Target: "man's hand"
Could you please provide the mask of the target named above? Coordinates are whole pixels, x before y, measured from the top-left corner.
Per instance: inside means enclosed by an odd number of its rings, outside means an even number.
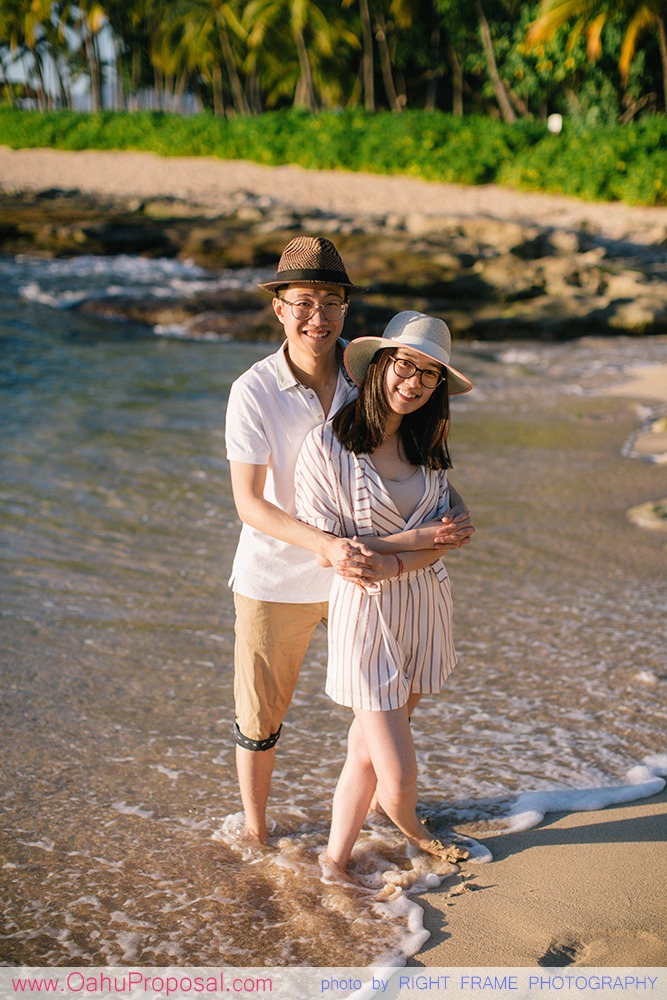
[[[328,535],[325,544],[326,555],[317,557],[321,566],[333,566],[338,571],[339,566],[344,565],[351,556],[362,561],[375,555],[375,553],[355,537],[353,539],[343,538],[333,535]]]
[[[374,552],[360,542],[356,536],[352,539],[346,540],[347,550],[335,565],[336,572],[344,579],[365,589],[397,575],[400,566],[395,555]]]

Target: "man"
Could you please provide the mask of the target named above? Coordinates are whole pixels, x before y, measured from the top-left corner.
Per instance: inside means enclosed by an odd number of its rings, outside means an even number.
[[[311,637],[319,622],[326,624],[328,595],[334,569],[354,555],[354,566],[347,571],[368,579],[387,577],[387,559],[363,545],[350,543],[295,519],[294,472],[300,448],[309,431],[329,418],[357,392],[344,370],[339,342],[351,292],[360,291],[350,280],[338,251],[327,238],[302,236],[290,241],[279,261],[275,279],[259,286],[273,293],[273,310],[284,329],[285,340],[277,352],[256,363],[233,383],[227,408],[226,440],[234,500],[243,524],[230,581],[234,594],[236,617],[235,672],[235,720],[236,764],[245,817],[245,837],[250,844],[265,844],[268,838],[266,812],[277,743]],[[409,569],[434,558],[433,549],[407,552],[401,550],[401,536],[394,536],[383,551],[400,552]],[[466,542],[473,530],[466,515],[448,526],[450,548]],[[369,540],[379,549],[379,540]]]

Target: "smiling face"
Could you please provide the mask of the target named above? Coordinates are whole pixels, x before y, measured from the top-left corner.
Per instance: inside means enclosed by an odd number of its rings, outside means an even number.
[[[280,289],[273,301],[273,308],[285,331],[289,355],[296,364],[308,368],[308,363],[327,355],[332,351],[342,331],[347,306],[344,289],[336,285],[321,285],[313,286],[296,284]]]
[[[396,373],[394,365],[390,359],[385,370],[385,386],[387,403],[391,412],[401,418],[425,405],[432,396],[437,386],[426,386],[422,384],[422,371],[439,378],[443,375],[443,366],[428,356],[412,348],[400,347],[392,353],[392,358],[412,362],[416,369],[408,379]]]

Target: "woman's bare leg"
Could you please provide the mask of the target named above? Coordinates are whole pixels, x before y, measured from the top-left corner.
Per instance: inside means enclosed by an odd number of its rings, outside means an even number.
[[[358,718],[354,719],[348,735],[348,750],[347,757],[334,794],[331,827],[327,851],[322,861],[334,874],[340,876],[345,873],[355,843],[369,810],[377,795],[377,777],[367,742]],[[420,695],[413,695],[405,709],[399,710],[407,719],[419,700]],[[365,713],[377,717],[386,714],[381,712]],[[415,783],[416,787],[416,767],[415,763]],[[410,747],[413,742],[410,735]]]
[[[340,876],[345,873],[353,847],[366,817],[376,786],[376,777],[367,747],[356,718],[352,723],[348,736],[348,750],[347,757],[338,781],[333,800],[331,826],[327,850],[322,862],[324,867],[328,867],[334,874]]]
[[[352,850],[375,795],[384,812],[410,841],[424,851],[453,862],[464,859],[468,853],[453,846],[443,845],[429,836],[416,814],[417,792],[417,765],[409,720],[421,696],[415,693],[403,708],[390,712],[375,712],[355,710],[355,719],[348,734],[348,754],[334,794],[331,829],[327,850],[321,861],[324,871],[338,877],[345,877]]]
[[[420,849],[450,862],[464,860],[468,855],[467,851],[454,845],[446,845],[429,835],[417,816],[417,762],[409,719],[420,697],[416,693],[402,709],[384,712],[355,711],[355,716],[364,738],[377,780],[377,800],[382,809],[409,841]]]
[[[413,842],[430,840],[416,814],[417,794],[417,761],[408,718],[419,697],[415,694],[409,704],[399,709],[384,712],[378,711],[355,710],[355,717],[364,739],[377,781],[376,797],[380,806],[395,825]]]

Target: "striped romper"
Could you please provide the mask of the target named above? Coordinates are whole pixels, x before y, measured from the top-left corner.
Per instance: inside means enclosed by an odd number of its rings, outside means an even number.
[[[330,596],[328,636],[329,651],[326,692],[333,701],[349,707],[377,711],[394,710],[406,704],[412,692],[431,693],[439,691],[456,663],[452,631],[452,606],[450,582],[442,561],[438,560],[431,566],[382,582],[378,593],[371,594],[335,575]],[[315,428],[306,438],[297,464],[296,485],[297,517],[323,530],[344,537],[392,534],[444,515],[450,505],[446,471],[424,470],[424,494],[408,520],[403,519],[369,456],[355,455],[342,446],[328,423]]]

